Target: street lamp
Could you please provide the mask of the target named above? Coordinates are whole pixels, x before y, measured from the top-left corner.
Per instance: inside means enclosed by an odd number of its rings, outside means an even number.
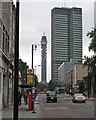
[[[15,67],[15,75],[14,88],[14,107],[13,116],[13,120],[18,120],[18,84],[19,72],[18,74],[19,68],[19,0],[17,0],[16,3],[16,26],[15,39],[15,65],[14,63]]]
[[[37,45],[32,44],[32,71],[33,69],[33,51],[36,50],[37,49]],[[35,49],[34,48],[35,45]],[[34,74],[34,71],[33,72]]]
[[[32,72],[33,76],[33,82],[34,80],[34,74],[33,61],[34,61],[33,58],[33,54],[34,50],[36,50],[38,45],[42,45],[40,44],[32,44],[32,68],[33,74]],[[35,71],[36,73],[36,68],[37,66],[41,66],[42,65],[39,65],[35,66]],[[34,82],[33,85],[34,87]]]
[[[36,73],[36,68],[42,66],[40,65],[36,65],[35,68],[35,75]]]

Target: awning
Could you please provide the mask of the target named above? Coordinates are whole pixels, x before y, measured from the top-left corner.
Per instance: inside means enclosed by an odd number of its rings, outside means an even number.
[[[34,86],[32,85],[24,84],[26,85],[18,85],[19,87],[24,88],[32,88]]]

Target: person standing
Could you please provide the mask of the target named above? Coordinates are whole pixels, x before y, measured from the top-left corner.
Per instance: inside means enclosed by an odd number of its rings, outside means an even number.
[[[35,94],[33,94],[32,97],[32,111],[33,109],[32,113],[36,113],[35,110],[35,104],[34,106],[35,98]]]
[[[27,96],[28,98],[27,92],[25,92],[23,98],[24,96],[24,100],[26,106],[27,104]]]
[[[22,95],[20,91],[18,93],[18,105],[21,105],[21,99]]]

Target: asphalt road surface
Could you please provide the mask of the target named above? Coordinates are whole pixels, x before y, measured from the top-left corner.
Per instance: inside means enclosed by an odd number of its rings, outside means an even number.
[[[46,95],[44,94],[40,94],[39,97],[39,102],[41,110],[42,116],[42,118],[94,118],[94,101],[90,100],[87,100],[86,103],[73,103],[71,100],[71,96],[67,95],[65,95],[61,98],[58,98],[57,103],[50,103],[52,102],[48,103],[46,101]]]

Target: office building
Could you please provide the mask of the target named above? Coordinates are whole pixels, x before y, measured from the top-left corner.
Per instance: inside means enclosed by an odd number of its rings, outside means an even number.
[[[81,8],[77,8],[73,7],[75,8],[53,8],[51,11],[51,79],[54,80],[58,80],[58,69],[63,62],[70,62],[70,59],[72,59],[76,60],[81,63],[82,61],[82,10]]]
[[[96,0],[94,3],[94,26],[96,29]]]

